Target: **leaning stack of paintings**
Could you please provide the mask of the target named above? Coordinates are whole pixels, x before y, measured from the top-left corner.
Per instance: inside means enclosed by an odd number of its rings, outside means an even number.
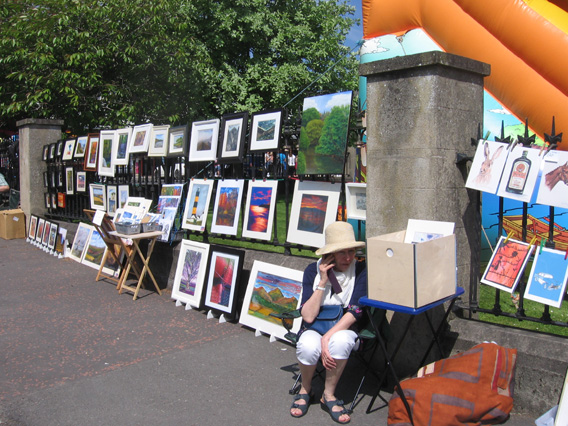
[[[182,196],[184,184],[168,184],[162,186],[161,193],[158,200],[157,211],[158,216],[157,221],[163,233],[158,239],[158,241],[169,241],[171,231],[174,226]]]
[[[67,229],[60,227],[58,223],[52,222],[40,217],[31,214],[28,226],[28,234],[26,238],[27,242],[51,254],[60,258],[65,257],[65,254]]]

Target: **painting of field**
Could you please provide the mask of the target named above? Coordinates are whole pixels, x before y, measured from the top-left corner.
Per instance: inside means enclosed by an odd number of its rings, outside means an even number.
[[[251,299],[248,308],[248,314],[266,321],[277,324],[281,324],[280,320],[270,316],[270,313],[280,313],[293,310],[297,308],[301,293],[302,283],[291,279],[266,272],[259,271],[255,281]]]

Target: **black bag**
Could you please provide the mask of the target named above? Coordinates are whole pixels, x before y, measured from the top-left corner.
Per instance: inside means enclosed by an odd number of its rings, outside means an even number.
[[[307,325],[307,329],[315,331],[322,335],[328,332],[335,324],[339,322],[343,314],[343,305],[325,305],[322,306],[318,315],[313,323]]]

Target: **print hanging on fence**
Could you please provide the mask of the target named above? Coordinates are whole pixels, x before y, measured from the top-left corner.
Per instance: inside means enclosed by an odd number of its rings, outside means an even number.
[[[84,158],[86,152],[88,139],[88,136],[81,136],[77,138],[76,146],[75,144],[74,158]]]
[[[89,184],[90,192],[90,203],[91,209],[98,210],[106,210],[106,190],[105,185],[101,184]]]
[[[524,148],[521,144],[517,144],[509,154],[502,175],[497,195],[506,198],[514,199],[529,203],[535,188],[537,177],[539,173],[542,156],[539,156],[540,150],[535,148]]]
[[[521,277],[531,253],[535,247],[524,242],[511,239],[506,240],[506,237],[501,236],[494,251],[490,261],[481,279],[482,283],[490,285],[498,289],[512,293],[517,285]]]
[[[211,252],[204,305],[219,314],[223,314],[228,321],[234,319],[236,312],[238,290],[244,258],[244,251],[218,246],[211,246]]]
[[[134,126],[132,132],[132,136],[130,139],[129,150],[128,150],[130,154],[137,153],[147,153],[153,125],[150,123],[140,125]]]
[[[98,133],[88,134],[86,149],[84,159],[84,167],[83,167],[85,171],[97,171],[98,153],[100,136]]]
[[[347,145],[349,123],[352,99],[352,91],[338,93],[305,98],[303,103],[302,122],[299,143],[299,150],[297,162],[297,171],[298,175],[307,174],[342,174],[344,170],[344,164]]]
[[[161,126],[153,126],[149,145],[148,154],[149,157],[164,157],[167,155],[168,147],[168,138],[170,126],[168,125],[163,125]]]
[[[366,220],[366,183],[346,183],[346,211],[348,219],[361,220]]]
[[[114,177],[115,173],[115,169],[112,160],[112,154],[114,149],[115,139],[115,130],[106,130],[100,132],[100,145],[99,150],[98,169],[97,171],[99,175],[104,176]]]
[[[568,278],[568,260],[565,255],[566,253],[561,251],[547,248],[538,248],[536,252],[526,289],[524,294],[524,298],[555,307],[560,308],[564,297]]]
[[[221,117],[220,132],[220,140],[217,157],[219,163],[243,162],[245,140],[248,124],[248,115],[247,111],[242,113],[232,114],[226,114]]]
[[[242,231],[242,236],[246,238],[254,238],[264,240],[271,240],[272,236],[273,224],[275,210],[278,181],[263,181],[255,180],[249,182],[248,186],[247,203],[244,216]]]
[[[66,139],[64,143],[63,153],[62,158],[63,161],[71,160],[73,157],[74,150],[76,141],[76,139]]]
[[[278,149],[282,118],[282,110],[274,110],[270,111],[265,111],[257,112],[252,115],[251,124],[249,148],[249,152],[257,152],[274,151]]]
[[[176,300],[186,303],[195,308],[200,308],[202,296],[201,298],[206,273],[209,248],[209,244],[202,243],[183,239],[180,246],[180,250],[172,291],[171,297]]]
[[[131,127],[116,130],[116,143],[112,145],[114,149],[112,161],[115,166],[124,166],[128,165],[129,155],[128,149],[132,131]]]
[[[74,168],[72,167],[66,167],[65,171],[66,175],[66,194],[69,195],[73,195],[74,193]]]
[[[220,180],[217,185],[217,191],[212,220],[211,229],[211,233],[219,233],[227,235],[237,235],[240,214],[240,210],[242,199],[244,180]]]
[[[290,216],[290,223],[287,238],[288,242],[314,247],[322,247],[324,244],[324,231],[327,225],[336,220],[340,193],[342,185],[325,182],[303,181],[296,181]]]
[[[489,193],[496,194],[497,190],[509,151],[507,143],[484,140],[480,139],[476,151],[470,170],[465,187]]]
[[[544,158],[544,165],[537,198],[537,203],[566,209],[568,206],[568,152],[564,151],[549,151]]]
[[[214,182],[213,180],[191,179],[181,227],[185,229],[201,232],[205,231],[209,209],[209,206]]]
[[[255,260],[252,267],[239,319],[239,323],[280,339],[285,340],[286,329],[282,326],[281,320],[269,315],[273,313],[280,313],[292,311],[298,308],[301,298],[303,272],[288,268]],[[297,332],[301,324],[301,319],[297,318],[293,323],[292,332]]]
[[[220,120],[218,119],[211,120],[192,122],[189,155],[189,161],[193,162],[204,161],[215,161],[216,159]]]
[[[187,155],[188,131],[188,125],[181,125],[170,129],[168,137],[168,156],[175,156],[177,157]]]

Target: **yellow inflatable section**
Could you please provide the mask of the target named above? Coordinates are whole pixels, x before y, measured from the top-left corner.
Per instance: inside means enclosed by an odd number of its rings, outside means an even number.
[[[422,28],[445,51],[491,64],[491,75],[485,79],[486,89],[498,100],[522,121],[528,118],[530,128],[543,139],[545,133],[551,134],[552,117],[555,117],[556,133],[568,132],[568,3],[560,0],[362,0],[364,38],[368,39],[389,34],[400,34],[416,28]],[[559,145],[559,149],[568,150],[568,141]]]

